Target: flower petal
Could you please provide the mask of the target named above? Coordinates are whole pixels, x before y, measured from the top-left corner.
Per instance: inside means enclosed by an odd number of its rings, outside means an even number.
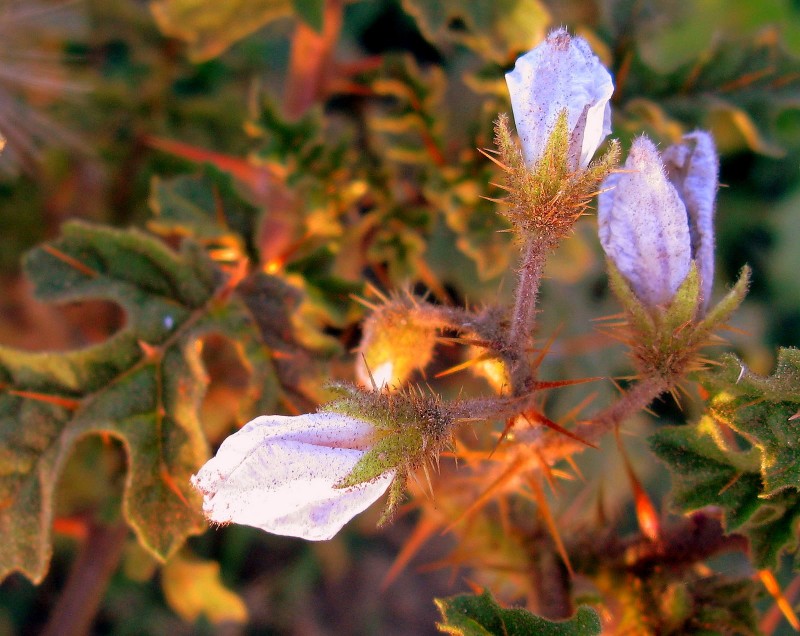
[[[644,136],[634,141],[625,164],[625,172],[614,174],[602,185],[606,191],[599,196],[598,211],[599,237],[605,252],[629,282],[640,300],[650,306],[665,304],[670,301],[688,273],[691,265],[691,248],[686,209],[677,192],[667,178],[657,150],[653,143]]]
[[[599,146],[611,131],[609,101],[613,92],[613,83],[610,75],[591,50],[587,42],[579,37],[571,37],[564,28],[551,32],[543,43],[518,59],[514,69],[506,75],[517,129],[527,164],[532,165],[541,157],[560,113],[567,108],[567,120],[574,144],[575,166],[586,167]]]
[[[357,419],[330,413],[316,413],[295,417],[269,416],[259,417],[225,440],[215,457],[208,461],[192,479],[192,484],[204,494],[204,511],[209,520],[218,523],[236,523],[258,527],[272,533],[314,540],[330,539],[354,516],[367,508],[385,492],[395,475],[394,471],[387,472],[374,481],[345,489],[334,488],[335,484],[347,476],[364,453],[372,425]]]

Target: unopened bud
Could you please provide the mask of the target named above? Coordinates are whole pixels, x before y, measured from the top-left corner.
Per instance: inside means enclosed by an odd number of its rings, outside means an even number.
[[[551,31],[544,42],[517,60],[515,68],[506,75],[516,125],[526,162],[530,167],[543,156],[551,135],[562,112],[566,110],[569,135],[569,169],[586,168],[600,145],[611,132],[611,115],[609,102],[614,89],[611,76],[592,52],[587,42],[579,37],[572,37],[564,28]]]
[[[421,325],[414,319],[413,312],[414,306],[412,302],[396,298],[377,308],[364,322],[363,334],[356,363],[356,377],[361,385],[371,389],[373,379],[377,388],[399,386],[406,382],[414,370],[424,368],[431,360],[436,340],[436,331],[429,325]]]
[[[668,179],[655,145],[647,138],[643,136],[634,141],[622,172],[612,174],[604,183],[598,206],[599,237],[606,254],[625,278],[640,301],[647,306],[668,305],[689,272],[692,258],[690,235],[686,208],[677,191]]]

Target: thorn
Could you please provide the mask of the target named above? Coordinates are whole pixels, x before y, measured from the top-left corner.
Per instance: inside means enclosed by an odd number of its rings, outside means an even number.
[[[544,494],[543,490],[537,479],[533,475],[527,480],[532,490],[540,512],[542,515],[549,532],[555,543],[558,551],[571,577],[575,576],[565,547],[558,531],[552,512]]]
[[[378,311],[378,305],[371,303],[365,299],[355,294],[352,293],[348,295],[350,299],[373,311]]]
[[[796,631],[800,631],[800,621],[789,602],[784,595],[774,575],[769,570],[763,569],[758,571],[758,575],[764,586],[770,594],[775,600],[777,605],[789,623]]]
[[[21,391],[8,389],[7,394],[15,396],[55,405],[70,410],[77,410],[81,405],[81,400],[69,398],[62,396],[52,395],[29,391]]]
[[[483,149],[477,148],[478,152],[488,159],[494,163],[499,167],[506,172],[511,172],[511,168],[510,168],[494,157],[491,156],[488,152]]]
[[[151,345],[146,342],[142,340],[138,340],[137,342],[144,355],[146,361],[157,361],[161,359],[163,353],[160,347],[153,345]]]
[[[421,548],[433,535],[440,525],[439,523],[434,521],[424,515],[420,519],[411,534],[407,539],[400,550],[390,568],[385,575],[381,583],[381,591],[385,591],[393,583],[406,567],[413,557]]]
[[[69,265],[78,271],[92,278],[97,278],[100,274],[75,258],[48,244],[41,245],[42,250],[61,261]]]
[[[622,456],[626,472],[630,480],[633,493],[637,520],[640,529],[643,535],[654,542],[660,541],[661,535],[661,526],[659,516],[650,498],[642,486],[632,467],[626,451],[619,435],[619,428],[616,428],[615,433],[618,448]]]
[[[553,421],[540,413],[536,412],[532,414],[538,422],[566,436],[587,446],[596,449],[600,448],[595,444],[584,439]],[[534,424],[528,417],[526,413],[521,413],[522,416],[532,427]]]
[[[172,491],[187,507],[191,507],[188,501],[177,485],[173,477],[169,473],[166,466],[162,464],[160,470],[160,476],[171,492]],[[188,484],[188,479],[186,483]]]

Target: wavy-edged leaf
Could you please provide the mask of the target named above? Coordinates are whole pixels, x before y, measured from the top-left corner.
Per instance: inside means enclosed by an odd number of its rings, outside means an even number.
[[[502,609],[488,591],[479,596],[464,594],[434,601],[442,616],[442,622],[436,625],[441,632],[461,636],[525,636],[533,634],[549,636],[590,636],[600,634],[601,626],[599,616],[593,609],[583,606],[579,607],[574,617],[563,621],[549,621],[520,608]]]
[[[148,228],[161,235],[189,236],[205,244],[226,247],[239,256],[246,252],[242,241],[255,236],[259,214],[257,209],[243,200],[236,192],[232,178],[207,164],[200,175],[182,175],[166,179],[154,177],[151,184],[150,206],[155,217],[148,222]]]
[[[717,389],[717,394],[711,401],[712,412],[746,438],[761,451],[761,473],[764,484],[763,496],[768,497],[789,488],[800,492],[800,439],[796,420],[790,419],[800,410],[800,349],[783,348],[779,350],[775,372],[767,378],[751,373],[735,356],[729,356],[725,359],[723,369],[712,377],[711,386]]]
[[[800,352],[795,349],[781,349],[776,370],[769,378],[752,374],[733,356],[727,356],[720,370],[704,378],[704,383],[711,396],[709,401],[710,413],[696,425],[662,428],[651,438],[650,444],[655,453],[670,466],[673,477],[673,504],[681,510],[688,511],[711,505],[725,509],[727,529],[739,531],[749,537],[754,560],[759,567],[774,567],[781,550],[795,551],[797,544],[797,529],[800,522],[800,456],[795,415],[800,407]],[[720,429],[717,421],[724,422],[753,445],[749,450],[741,451],[732,446]]]
[[[143,546],[155,557],[164,561],[190,536],[204,530],[198,497],[187,481],[207,457],[208,449],[197,415],[207,380],[200,358],[202,337],[217,332],[235,342],[252,376],[248,405],[258,402],[265,409],[275,398],[276,383],[270,359],[252,315],[199,245],[186,240],[178,254],[153,237],[136,230],[117,230],[75,222],[64,225],[62,238],[34,249],[25,259],[25,268],[39,299],[56,303],[99,298],[119,304],[127,313],[124,327],[104,342],[78,351],[34,353],[0,347],[0,532],[5,539],[0,547],[0,579],[17,570],[37,582],[46,574],[51,550],[50,541],[54,486],[75,442],[87,434],[111,435],[122,442],[128,461],[122,512]]]

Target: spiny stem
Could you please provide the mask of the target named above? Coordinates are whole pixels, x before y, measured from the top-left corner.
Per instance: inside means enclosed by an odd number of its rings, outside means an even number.
[[[580,423],[572,430],[576,437],[591,443],[596,442],[622,422],[645,408],[655,399],[670,389],[673,383],[667,378],[651,376],[644,378],[621,396],[613,403],[588,420]],[[585,450],[586,446],[571,438],[550,429],[534,429],[527,435],[522,430],[516,438],[541,449],[542,454],[549,463],[554,463],[567,455]]]
[[[515,296],[515,302],[506,344],[507,356],[510,362],[512,391],[515,396],[524,395],[529,389],[532,382],[535,378],[535,369],[531,368],[529,361],[529,354],[533,348],[533,332],[536,315],[536,304],[541,278],[550,242],[538,234],[531,234],[524,247],[523,254]]]

